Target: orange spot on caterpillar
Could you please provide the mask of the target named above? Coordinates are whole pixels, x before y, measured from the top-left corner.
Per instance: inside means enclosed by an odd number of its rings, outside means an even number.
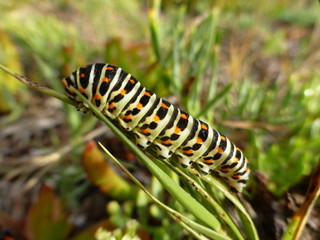
[[[128,80],[131,82],[129,83],[135,84],[135,81],[132,79]]]
[[[166,104],[162,103],[161,106],[163,108],[168,109],[168,106]]]
[[[84,78],[85,76],[84,72],[83,74],[82,72],[80,75],[81,78]]]
[[[240,175],[233,175],[232,178],[237,179],[241,178],[240,177]]]
[[[205,160],[202,162],[209,164],[213,163],[213,160],[209,159],[211,160]]]
[[[120,92],[121,95],[124,95],[128,92],[124,89],[122,89]]]
[[[159,122],[160,120],[159,116],[157,115],[155,115],[153,120],[155,121],[153,122]]]
[[[100,94],[96,94],[95,96],[95,100],[100,100],[101,99],[101,95]]]
[[[64,79],[60,82],[62,82],[63,86],[67,87],[68,85],[67,81]]]
[[[187,154],[192,154],[193,152],[193,150],[191,149],[187,150],[185,150],[184,153]]]
[[[220,136],[221,140],[225,141],[226,139],[226,137],[222,136]]]
[[[108,109],[114,109],[115,107],[113,103],[111,103],[108,107]]]
[[[184,119],[187,119],[187,116],[185,114],[181,114],[180,117]]]
[[[86,92],[85,91],[85,89],[83,88],[79,88],[79,92],[82,93]]]
[[[220,154],[224,152],[225,151],[221,148],[219,148],[218,150],[218,154],[219,152]]]
[[[145,129],[140,130],[140,132],[145,134],[150,132],[151,131],[147,128]]]
[[[239,163],[239,158],[235,157],[233,162],[237,163],[238,161]]]
[[[109,82],[110,81],[108,77],[104,77],[103,80],[103,82]]]
[[[114,68],[109,66],[108,68],[107,66],[107,70],[114,70]]]
[[[163,141],[161,142],[166,145],[166,144],[170,144],[171,142],[171,140],[167,139],[169,140]]]
[[[175,128],[175,133],[177,134],[181,132],[181,129],[178,127]]]
[[[201,128],[205,130],[208,130],[208,127],[206,125],[202,124],[201,123]]]
[[[140,103],[138,103],[136,107],[138,109],[140,109],[144,106]]]
[[[143,94],[150,97],[152,95],[148,92],[146,92]]]
[[[198,137],[196,142],[198,143],[202,143],[204,141],[202,139]]]
[[[69,89],[66,90],[71,94],[74,94],[75,92],[73,90]]]
[[[132,118],[131,115],[126,115],[124,118],[124,119],[129,120]]]
[[[229,171],[229,168],[221,168],[220,170],[225,173]]]

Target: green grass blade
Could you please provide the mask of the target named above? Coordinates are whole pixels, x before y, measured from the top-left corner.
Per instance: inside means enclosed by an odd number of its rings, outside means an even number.
[[[244,238],[238,227],[236,226],[234,222],[230,217],[229,215],[219,203],[214,199],[211,196],[201,185],[196,182],[189,176],[180,168],[174,165],[167,161],[163,162],[170,167],[172,169],[181,177],[191,184],[195,190],[201,194],[202,198],[209,202],[213,207],[221,219],[228,225],[230,229],[239,240]]]
[[[64,102],[75,106],[74,102],[71,101],[68,97],[63,94],[39,84],[35,83],[31,81],[27,78],[12,71],[4,66],[0,64],[0,69],[4,70],[6,72],[10,75],[17,79],[28,86],[33,88],[43,93],[58,99]]]
[[[258,233],[252,220],[250,216],[244,207],[236,194],[230,192],[228,188],[221,182],[217,179],[210,175],[200,175],[199,174],[197,170],[193,169],[188,169],[189,171],[195,175],[199,175],[200,179],[208,183],[216,188],[235,205],[238,210],[238,212],[242,221],[246,234],[248,237],[248,239],[257,240],[259,239]]]
[[[161,0],[155,0],[154,2],[153,0],[153,4],[152,8],[150,8],[148,13],[149,19],[149,26],[151,35],[151,39],[152,47],[158,62],[161,62],[161,49],[159,41],[159,28],[160,30],[158,19],[159,14],[160,10]]]

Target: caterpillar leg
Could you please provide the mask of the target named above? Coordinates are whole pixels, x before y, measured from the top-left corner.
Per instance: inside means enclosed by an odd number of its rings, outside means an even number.
[[[191,159],[184,156],[179,154],[180,155],[177,155],[180,166],[184,168],[187,168],[191,166],[193,162],[194,161],[190,160]]]
[[[161,159],[167,159],[171,157],[173,153],[170,149],[164,146],[158,145],[160,144],[155,144],[156,152],[157,157]]]
[[[243,188],[243,186],[244,188],[249,177],[250,171],[247,167],[243,172],[236,173],[231,177],[226,178],[226,182],[230,185],[231,189],[237,192],[241,192]]]
[[[211,170],[209,166],[201,163],[202,162],[197,162],[197,165],[200,167],[201,171],[202,174],[206,175],[210,174]]]
[[[135,135],[135,142],[138,147],[143,150],[144,149],[146,149],[151,143],[151,141],[147,138],[141,134],[136,132]]]

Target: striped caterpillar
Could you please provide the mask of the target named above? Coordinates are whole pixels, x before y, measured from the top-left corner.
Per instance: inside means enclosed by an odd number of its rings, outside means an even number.
[[[248,179],[250,171],[248,167],[248,162],[240,149],[230,142],[228,138],[221,134],[206,123],[200,120],[194,118],[186,112],[175,107],[165,100],[156,96],[156,94],[142,86],[132,75],[117,67],[109,64],[98,63],[79,68],[69,76],[61,80],[64,86],[68,97],[77,103],[79,109],[84,112],[88,111],[88,108],[75,93],[71,88],[72,86],[81,93],[110,119],[115,121],[123,130],[132,132],[137,146],[144,149],[152,144],[156,156],[161,159],[168,159],[174,154],[182,167],[186,168],[195,162],[200,167],[202,174],[208,174],[212,171],[222,179],[235,191],[241,191]]]

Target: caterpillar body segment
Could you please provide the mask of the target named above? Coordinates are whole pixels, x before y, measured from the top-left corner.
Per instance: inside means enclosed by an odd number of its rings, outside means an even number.
[[[108,64],[97,63],[80,68],[61,81],[64,86],[67,94],[70,99],[78,103],[78,108],[85,112],[89,110],[85,103],[73,92],[71,87],[76,88],[80,92],[107,117],[117,122],[123,130],[132,132],[136,143],[140,148],[145,149],[152,144],[158,158],[163,159],[169,158],[174,154],[182,167],[188,167],[194,163],[198,164],[203,174],[209,174],[213,172],[229,184],[231,188],[240,192],[248,180],[249,174],[248,162],[241,150],[231,143],[229,139],[202,121],[194,118],[189,114],[182,110],[175,107],[170,103],[163,99],[157,97],[155,93],[145,88],[130,74],[115,66]]]

